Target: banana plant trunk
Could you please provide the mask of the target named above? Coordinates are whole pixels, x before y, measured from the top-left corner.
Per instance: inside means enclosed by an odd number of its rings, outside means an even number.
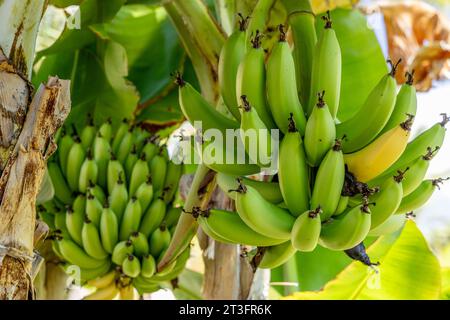
[[[56,148],[53,137],[66,118],[70,110],[70,99],[69,82],[51,77],[34,92],[30,79],[34,56],[36,38],[40,20],[45,10],[47,1],[43,0],[2,0],[0,4],[0,299],[28,299],[34,297],[33,280],[39,265],[36,261],[43,259],[37,254],[33,254],[36,217],[35,202],[46,167],[46,161]]]

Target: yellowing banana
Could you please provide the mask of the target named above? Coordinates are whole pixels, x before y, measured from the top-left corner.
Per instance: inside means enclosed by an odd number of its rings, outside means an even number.
[[[407,145],[410,131],[412,124],[412,116],[409,116],[408,120],[380,136],[374,141],[363,149],[354,153],[345,155],[344,158],[349,171],[354,174],[357,179],[362,182],[367,182],[381,174],[395,162],[401,156]]]
[[[393,111],[396,97],[396,83],[394,77],[396,71],[397,65],[394,65],[390,73],[382,77],[378,84],[370,92],[363,105],[355,115],[350,119],[337,125],[336,130],[337,136],[340,137],[346,136],[343,142],[343,151],[346,153],[354,152],[366,146],[374,140],[383,129],[390,117]]]

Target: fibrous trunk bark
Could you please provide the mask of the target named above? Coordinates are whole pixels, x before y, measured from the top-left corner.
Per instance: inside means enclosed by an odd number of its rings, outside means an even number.
[[[32,282],[42,260],[41,256],[33,253],[35,233],[35,223],[36,219],[35,202],[45,170],[47,160],[56,147],[53,137],[66,118],[70,110],[70,101],[69,82],[50,77],[46,84],[41,85],[33,96],[33,88],[29,81],[33,64],[37,32],[47,1],[43,0],[1,0],[0,5],[0,299],[26,299],[33,297]]]

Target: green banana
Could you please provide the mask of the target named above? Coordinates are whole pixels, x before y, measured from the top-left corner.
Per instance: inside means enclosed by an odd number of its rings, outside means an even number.
[[[115,247],[118,242],[119,225],[116,214],[112,210],[107,204],[105,204],[102,213],[100,221],[100,233],[102,245],[106,252],[112,254]]]
[[[82,211],[80,210],[75,211],[72,207],[68,206],[66,211],[65,218],[66,219],[65,223],[70,236],[78,245],[82,245],[82,237],[81,235],[84,221],[85,217],[84,210],[84,207]]]
[[[371,229],[375,228],[381,224],[396,212],[402,200],[403,194],[402,181],[404,177],[405,172],[401,172],[392,178],[388,178],[380,187],[380,191],[377,193],[370,199],[375,205],[371,210]],[[409,172],[405,175],[407,176],[411,173]]]
[[[337,216],[345,212],[349,203],[349,196],[343,196],[341,195],[338,205],[334,214],[333,215],[333,216]]]
[[[140,262],[138,258],[130,254],[127,257],[123,262],[122,265],[122,270],[124,274],[132,278],[133,278],[137,277],[140,273],[141,271],[141,267]]]
[[[57,244],[58,250],[65,260],[72,264],[81,267],[79,268],[92,269],[99,268],[105,263],[105,259],[95,259],[90,256],[80,247],[74,242],[68,239],[59,238]]]
[[[343,152],[350,153],[359,150],[372,142],[379,134],[383,129],[388,121],[393,111],[396,97],[396,82],[394,78],[396,69],[400,60],[393,66],[391,72],[381,78],[377,85],[370,92],[363,105],[355,115],[350,119],[344,122],[340,123],[336,126],[336,133],[339,138],[345,136],[343,143]]]
[[[416,90],[413,84],[413,78],[414,70],[412,73],[406,72],[407,80],[401,87],[397,95],[396,100],[393,111],[389,119],[389,120],[380,133],[380,135],[399,125],[404,121],[405,115],[411,115],[415,116],[417,108],[417,103]]]
[[[153,232],[150,237],[149,244],[150,242],[149,251],[153,257],[159,257],[162,252],[168,247],[170,242],[171,236],[170,232],[164,224],[163,224]]]
[[[111,158],[109,162],[108,161],[107,172],[107,189],[109,194],[111,194],[114,186],[119,179],[119,176],[126,185],[125,173],[124,169],[121,163],[115,158],[114,154],[111,154]]]
[[[219,77],[219,85],[222,97],[226,106],[235,119],[240,120],[241,116],[238,108],[238,104],[236,104],[236,79],[238,67],[246,52],[246,37],[245,32],[249,17],[245,18],[241,15],[239,15],[240,19],[239,24],[239,28],[232,34],[228,38],[222,48],[219,59],[218,73]]]
[[[229,118],[218,111],[205,100],[199,92],[194,89],[191,85],[183,80],[180,75],[178,75],[176,81],[179,87],[179,103],[184,115],[195,128],[195,122],[201,122],[202,130],[217,129],[224,133],[225,133],[226,129],[236,129],[240,126],[237,122]]]
[[[55,192],[55,197],[65,204],[69,204],[73,202],[72,192],[69,187],[63,175],[59,166],[54,162],[48,162],[48,172],[50,176]]]
[[[160,198],[155,198],[145,213],[143,217],[140,225],[139,230],[142,233],[148,238],[161,224],[164,218],[166,211],[166,205],[164,201]]]
[[[97,183],[98,173],[98,167],[96,162],[93,158],[92,153],[90,147],[87,152],[87,156],[81,167],[79,177],[79,190],[84,193],[86,192],[88,187],[90,183],[96,184]]]
[[[143,234],[139,232],[135,231],[137,232],[132,232],[129,239],[130,239],[133,244],[134,252],[134,254],[138,257],[143,257],[149,253],[149,245],[147,237]]]
[[[286,36],[283,25],[279,25],[280,35],[279,42],[275,44],[269,57],[267,63],[267,75],[266,86],[268,103],[277,127],[285,134],[288,130],[288,124],[287,119],[291,116],[294,120],[297,127],[302,136],[305,134],[306,120],[302,106],[300,102],[296,83],[295,66],[294,61],[289,44],[286,40]]]
[[[70,159],[70,165],[67,165],[67,173],[66,175],[69,187],[73,191],[78,191],[80,171],[86,156],[85,151],[83,147],[79,138],[75,136],[74,143],[70,149],[67,159],[68,163]]]
[[[246,154],[244,146],[240,137],[236,137],[232,146],[227,142],[222,143],[219,139],[209,142],[204,141],[203,144],[199,144],[198,146],[201,157],[202,163],[212,170],[217,172],[221,172],[232,175],[245,176],[259,173],[261,170],[259,166],[250,162],[248,155]]]
[[[120,223],[122,220],[123,214],[127,205],[128,199],[128,192],[124,182],[123,182],[121,178],[122,174],[120,174],[119,177],[112,190],[109,197],[109,205],[117,217],[117,221]]]
[[[94,140],[93,147],[93,153],[94,159],[97,164],[98,168],[98,182],[100,186],[106,189],[107,185],[107,172],[108,162],[110,161],[111,147],[108,140],[102,136],[100,130]]]
[[[255,109],[251,106],[245,95],[241,97],[243,105],[242,106],[243,111],[241,118],[240,136],[245,149],[251,160],[256,163],[261,167],[269,167],[272,159],[271,138],[269,131]]]
[[[132,149],[134,142],[133,127],[130,127],[130,128],[125,134],[123,137],[121,142],[117,150],[115,153],[120,163],[125,163],[125,161],[127,157]]]
[[[165,177],[163,191],[164,189],[164,200],[167,204],[168,203],[172,200],[176,193],[178,189],[178,187],[179,181],[183,172],[183,166],[182,164],[178,164],[174,162],[169,160],[167,164],[166,176]]]
[[[228,243],[238,243],[253,246],[273,246],[286,241],[284,240],[269,238],[259,233],[248,227],[236,212],[224,211],[226,210],[211,209],[198,217],[198,221],[201,226],[207,225],[212,232],[218,235],[221,239],[226,239]]]
[[[96,135],[96,129],[93,123],[93,120],[90,114],[88,117],[86,126],[84,126],[82,130],[80,136],[81,143],[84,149],[87,150],[91,147],[93,142]]]
[[[284,201],[292,215],[297,216],[306,211],[309,207],[310,190],[309,185],[308,170],[305,153],[301,136],[292,117],[289,120],[289,129],[285,136],[281,142],[278,158],[278,176],[280,188]]]
[[[429,148],[426,154],[413,162],[409,166],[409,172],[405,177],[402,182],[403,190],[403,197],[407,196],[417,188],[421,183],[424,179],[430,164],[430,162],[435,154],[440,148],[433,149]]]
[[[173,226],[176,226],[177,223],[182,211],[182,208],[180,207],[170,207],[167,211],[167,212],[163,220],[164,220],[164,222],[169,228]]]
[[[70,233],[68,231],[66,223],[65,214],[64,212],[59,212],[54,214],[54,221],[56,230],[59,230],[59,233],[61,233],[65,235],[66,237],[70,237]]]
[[[86,208],[85,210],[87,218],[96,226],[98,227],[100,223],[101,215],[103,210],[103,206],[96,197],[91,194],[88,194],[87,197],[86,204]]]
[[[268,201],[272,203],[277,204],[283,201],[283,198],[281,193],[279,184],[276,182],[260,181],[249,179],[250,178],[240,177],[244,185],[248,185],[254,188]],[[229,175],[224,173],[219,172],[216,176],[216,180],[218,185],[225,194],[235,201],[236,196],[235,192],[231,191],[238,188],[239,184],[237,180],[238,176]]]
[[[150,164],[150,162],[153,158],[159,151],[159,147],[150,139],[147,139],[145,144],[142,150],[142,153],[144,153],[146,157],[146,159]]]
[[[402,200],[395,214],[402,214],[410,212],[415,210],[421,207],[430,199],[436,188],[439,188],[439,185],[445,181],[450,179],[450,178],[442,179],[444,178],[437,178],[439,179],[424,180],[415,190],[405,197]]]
[[[132,171],[136,162],[137,162],[139,158],[137,154],[137,149],[136,144],[134,144],[129,155],[127,156],[124,167],[126,175],[128,181],[130,181],[131,177]],[[145,155],[145,153],[142,154]]]
[[[73,203],[72,208],[74,212],[80,212],[83,214],[83,218],[85,216],[86,204],[86,197],[85,195],[80,193],[75,199]]]
[[[345,168],[343,154],[341,148],[341,141],[337,139],[335,144],[326,154],[318,169],[312,193],[310,205],[313,208],[321,207],[324,213],[320,215],[322,221],[327,220],[335,212],[339,202],[345,178]]]
[[[266,269],[272,269],[277,267],[283,264],[289,260],[293,256],[297,250],[292,246],[291,241],[287,241],[275,246],[268,247],[264,249],[264,255],[258,266],[259,268]]]
[[[94,184],[91,182],[88,187],[87,190],[88,195],[90,193],[96,197],[101,204],[104,204],[106,201],[106,196],[102,188],[98,185]]]
[[[104,275],[111,269],[111,262],[108,258],[107,260],[105,260],[103,264],[97,268],[91,269],[81,269],[80,272],[80,279],[82,283],[89,281],[87,280],[95,279]]]
[[[72,136],[65,131],[63,131],[64,135],[62,137],[58,142],[58,154],[59,166],[64,175],[68,174],[67,173],[67,163],[68,155],[73,144],[74,144],[74,140]]]
[[[153,256],[149,254],[147,254],[142,257],[141,271],[141,275],[146,278],[150,278],[155,274],[156,270],[156,264],[155,260]]]
[[[371,230],[368,234],[368,236],[372,236],[376,237],[384,235],[393,233],[397,231],[401,228],[402,228],[406,221],[406,215],[402,214],[395,214],[391,216],[377,227]]]
[[[153,188],[152,183],[151,176],[148,176],[146,181],[141,184],[137,189],[135,193],[135,195],[139,201],[140,202],[142,211],[145,212],[150,204],[153,197]]]
[[[242,220],[255,231],[270,238],[286,240],[290,238],[290,233],[295,220],[293,216],[290,215],[288,211],[281,208],[267,201],[253,188],[249,186],[245,186],[241,183],[236,192],[236,205],[237,211]]]
[[[315,24],[315,17],[310,6],[309,1],[303,1],[303,7],[300,1],[282,0],[288,12],[288,22],[291,28],[292,36],[294,44],[293,55],[296,69],[297,82],[297,86],[303,107],[308,105],[309,99],[310,87],[311,83],[312,65],[317,39]]]
[[[133,132],[135,137],[134,139],[136,147],[136,150],[140,153],[146,142],[151,136],[152,135],[141,126],[137,126],[134,130]]]
[[[139,202],[136,197],[132,197],[128,203],[125,209],[121,223],[120,227],[119,238],[121,241],[128,239],[131,233],[139,229],[140,222],[142,217],[142,210]]]
[[[163,270],[158,272],[157,274],[152,277],[152,280],[157,281],[166,281],[178,276],[184,269],[187,261],[190,257],[190,247],[188,247],[182,252],[180,254],[177,259],[173,262],[173,266],[169,265]],[[161,258],[164,255],[160,255]]]
[[[140,185],[144,183],[147,180],[150,173],[149,167],[146,161],[145,153],[144,155],[143,153],[139,159],[138,159],[133,168],[132,171],[129,184],[129,192],[130,196],[135,196],[136,191]],[[158,165],[160,164],[158,161]],[[154,161],[153,159],[152,162]]]
[[[87,218],[86,219],[82,228],[82,234],[81,232],[83,247],[87,254],[96,259],[102,259],[107,258],[109,254],[105,250],[102,245],[99,231],[95,225]]]
[[[249,21],[248,27],[246,31],[246,42],[249,50],[250,49],[251,39],[258,31],[262,32],[266,29],[266,25],[269,19],[271,9],[272,9],[275,4],[275,0],[258,0],[255,5],[253,10],[251,13],[251,17]]]
[[[115,154],[117,154],[117,152],[124,137],[127,132],[129,131],[130,127],[128,119],[124,118],[118,128],[112,142],[112,152]]]
[[[318,101],[311,114],[307,122],[305,131],[304,144],[306,154],[309,164],[314,167],[318,166],[327,152],[332,147],[336,137],[336,130],[334,120],[324,99],[325,92],[323,92],[318,94]]]
[[[300,215],[296,220],[293,226],[291,236],[291,241],[294,248],[300,251],[307,252],[313,251],[316,247],[320,236],[321,230],[321,221],[320,217],[321,211],[320,207],[316,208],[318,209],[307,211]]]
[[[51,230],[55,230],[56,228],[54,223],[55,219],[54,214],[51,213],[46,211],[45,209],[43,210],[39,210],[38,208],[38,213],[39,219],[46,223],[50,229]]]
[[[316,102],[316,94],[324,90],[327,95],[327,103],[331,115],[334,119],[337,114],[339,106],[342,68],[342,63],[341,50],[335,32],[332,28],[332,22],[328,11],[328,16],[323,16],[322,18],[325,22],[325,26],[321,33],[314,49],[314,53],[312,63],[311,82],[309,100],[307,113],[310,115]]]
[[[150,174],[152,178],[152,182],[154,190],[154,192],[158,194],[163,191],[167,168],[167,163],[165,159],[160,155],[155,155],[151,161],[150,164]],[[145,178],[148,176],[146,175],[143,177]]]
[[[112,128],[112,123],[111,118],[108,118],[100,127],[98,131],[98,135],[99,135],[106,139],[107,142],[110,143],[113,135]]]
[[[236,102],[239,106],[242,95],[245,95],[256,110],[259,116],[266,126],[267,128],[271,129],[276,127],[269,110],[266,99],[266,82],[265,59],[265,54],[263,49],[261,46],[261,33],[257,30],[253,39],[252,40],[252,47],[246,53],[238,68],[236,83]]]
[[[370,230],[371,220],[370,210],[367,203],[363,204],[350,209],[343,214],[323,224],[321,230],[319,241],[320,245],[331,250],[346,250],[352,248],[363,241]]]
[[[132,242],[129,240],[125,241],[121,241],[116,244],[113,250],[112,255],[112,261],[117,265],[122,265],[123,262],[128,255],[133,253],[134,250]]]

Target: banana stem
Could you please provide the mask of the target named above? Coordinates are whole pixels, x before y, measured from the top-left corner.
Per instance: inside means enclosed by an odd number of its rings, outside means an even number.
[[[298,277],[297,268],[296,255],[295,255],[289,259],[283,266],[283,277],[285,282],[289,283],[289,286],[286,286],[284,292],[285,290],[285,295],[288,295],[300,290],[298,289]],[[291,285],[293,284],[297,284],[297,285]]]
[[[186,213],[182,213],[177,224],[174,234],[168,249],[158,265],[158,271],[163,270],[168,265],[172,263],[177,257],[189,244],[196,233],[198,225],[194,217],[190,214]],[[204,164],[199,164],[197,169],[184,206],[184,210],[187,212],[191,212],[194,206],[196,206],[200,201],[198,192],[203,183],[204,180],[210,170]]]
[[[204,3],[200,0],[193,0],[189,1],[181,0],[164,1],[164,7],[169,15],[178,33],[183,46],[192,62],[202,90],[202,95],[210,102],[214,104],[218,100],[219,94],[219,90],[217,82],[218,66],[218,61],[221,49],[225,40],[225,33],[212,17]]]
[[[310,1],[311,0],[281,0],[287,11],[289,15],[294,13],[297,12],[307,11],[308,12],[312,12],[312,7]]]
[[[215,0],[215,4],[217,16],[220,18],[220,24],[222,28],[227,35],[230,35],[234,31],[236,23],[237,12],[236,11],[236,0]]]

